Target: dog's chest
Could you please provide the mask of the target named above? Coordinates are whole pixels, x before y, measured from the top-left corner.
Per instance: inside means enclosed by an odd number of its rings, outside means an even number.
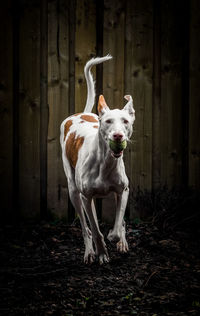
[[[127,187],[128,187],[128,179],[125,173],[124,167],[122,164],[122,169],[117,169],[113,171],[109,172],[109,170],[103,170],[105,171],[99,173],[99,171],[98,166],[94,165],[92,169],[88,170],[88,172],[81,172],[84,170],[80,170],[80,172],[77,172],[76,177],[76,184],[80,192],[87,196],[93,196],[100,197],[107,196],[110,192],[114,192],[118,194],[122,193],[123,190]]]

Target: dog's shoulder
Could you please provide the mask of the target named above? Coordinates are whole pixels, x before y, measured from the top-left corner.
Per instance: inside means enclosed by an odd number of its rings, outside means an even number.
[[[61,125],[61,129],[63,129],[63,142],[67,139],[71,132],[75,132],[79,135],[86,137],[88,134],[93,133],[97,130],[99,126],[99,122],[98,117],[96,114],[92,113],[78,113],[73,115],[72,115],[67,118],[63,121]]]

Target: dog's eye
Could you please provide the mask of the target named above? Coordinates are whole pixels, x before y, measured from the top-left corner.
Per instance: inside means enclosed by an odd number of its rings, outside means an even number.
[[[111,124],[111,120],[109,119],[107,120],[106,121],[107,124]]]
[[[129,122],[129,121],[125,119],[123,120],[124,124],[128,124]]]

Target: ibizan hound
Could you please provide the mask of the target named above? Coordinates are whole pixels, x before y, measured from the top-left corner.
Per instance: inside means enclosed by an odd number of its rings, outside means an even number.
[[[80,219],[85,246],[84,263],[92,263],[97,255],[100,264],[108,262],[109,258],[104,238],[99,228],[93,197],[104,197],[111,192],[115,192],[117,203],[114,227],[108,234],[108,240],[116,242],[118,251],[123,253],[128,251],[128,246],[125,234],[125,224],[124,217],[129,191],[128,187],[129,183],[125,171],[123,159],[123,148],[114,151],[111,147],[110,142],[120,144],[131,139],[132,128],[135,118],[135,112],[133,108],[133,102],[130,94],[124,97],[128,101],[122,110],[116,109],[110,110],[105,101],[103,95],[99,95],[98,108],[98,115],[91,113],[95,100],[95,84],[92,75],[90,71],[92,66],[99,64],[112,58],[112,56],[108,55],[101,58],[94,58],[88,61],[84,69],[87,85],[88,92],[86,105],[83,113],[75,114],[64,120],[61,125],[61,138],[62,156],[64,169],[68,182],[68,188],[71,201]],[[86,214],[89,221],[90,229],[88,226],[85,215]],[[95,252],[93,246],[93,241],[95,246]]]

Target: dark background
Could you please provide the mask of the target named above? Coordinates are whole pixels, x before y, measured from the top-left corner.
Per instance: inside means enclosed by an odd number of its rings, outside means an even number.
[[[187,1],[153,0],[101,1],[29,0],[1,1],[0,56],[1,63],[0,72],[0,120],[1,130],[0,134],[1,216],[14,219],[22,217],[27,219],[44,218],[49,214],[70,221],[74,216],[68,200],[66,182],[62,166],[59,139],[59,128],[61,121],[71,113],[83,111],[86,98],[86,86],[83,74],[83,68],[87,60],[96,55],[101,56],[109,53],[113,55],[113,60],[94,69],[96,80],[97,95],[103,93],[108,104],[112,108],[124,106],[123,96],[128,93],[132,95],[136,112],[136,119],[132,141],[125,153],[126,172],[129,178],[131,191],[128,207],[130,219],[141,215],[134,206],[134,199],[138,190],[152,192],[166,186],[167,190],[192,187],[198,193],[200,186],[200,94],[199,90],[200,68],[199,54],[200,14],[200,2],[196,0]],[[102,205],[102,218],[107,219],[106,209],[111,207],[108,200],[103,200]]]

